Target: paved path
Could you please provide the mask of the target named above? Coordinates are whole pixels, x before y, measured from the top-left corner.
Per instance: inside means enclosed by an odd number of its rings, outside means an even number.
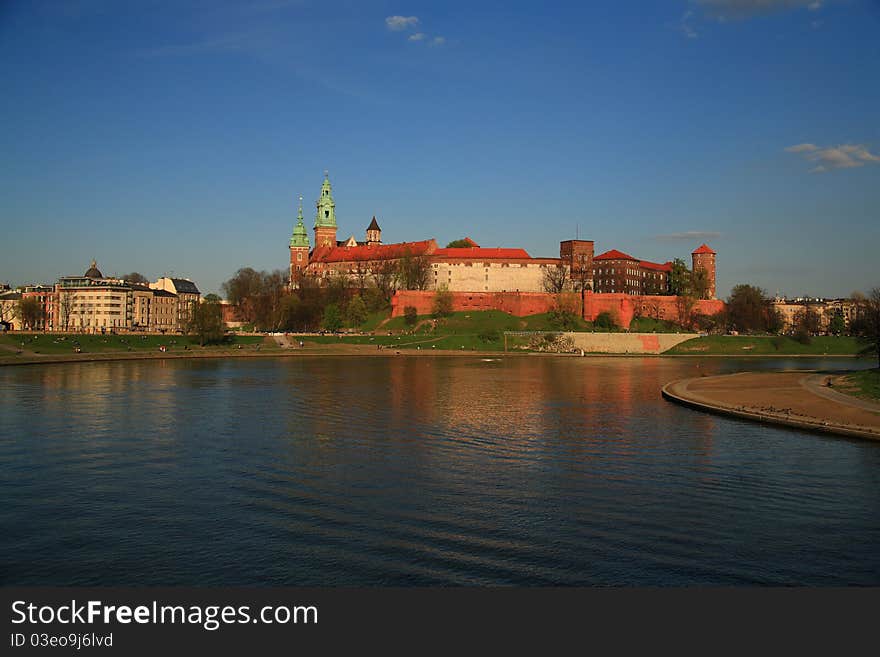
[[[752,420],[786,425],[805,429],[880,440],[880,404],[855,398],[827,388],[825,384],[828,376],[812,372],[747,373],[694,378],[676,381],[664,386],[662,393],[665,398],[701,410],[725,414]]]

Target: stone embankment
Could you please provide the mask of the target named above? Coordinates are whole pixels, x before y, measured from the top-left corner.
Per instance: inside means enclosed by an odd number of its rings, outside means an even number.
[[[751,420],[852,437],[880,440],[880,404],[839,393],[828,386],[830,375],[813,372],[746,373],[685,379],[672,382],[662,388],[662,396],[668,400],[699,410]]]
[[[571,340],[575,349],[581,349],[588,353],[629,354],[660,354],[687,340],[699,337],[699,334],[682,333],[593,333],[574,332],[563,334]]]

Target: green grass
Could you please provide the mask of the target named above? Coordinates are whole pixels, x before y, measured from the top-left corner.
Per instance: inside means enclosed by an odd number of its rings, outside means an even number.
[[[496,310],[484,311],[460,311],[443,318],[436,319],[429,315],[420,315],[414,328],[407,325],[405,317],[393,317],[375,331],[375,335],[329,335],[304,338],[306,342],[321,344],[364,344],[403,349],[481,350],[500,351],[504,350],[504,331],[559,332],[563,330],[554,321],[550,313],[518,317]],[[590,323],[574,318],[573,330],[593,330]]]
[[[860,349],[857,339],[849,337],[825,336],[813,337],[810,344],[806,345],[787,337],[779,336],[705,336],[684,342],[669,350],[665,354],[720,355],[856,355]]]
[[[844,377],[844,387],[842,391],[860,397],[873,400],[880,400],[880,369],[873,369],[855,372]],[[836,389],[840,389],[839,384]]]
[[[375,312],[369,314],[365,323],[357,328],[362,331],[375,331],[379,324],[390,316],[390,310],[386,310]]]
[[[680,326],[669,321],[645,317],[641,317],[632,319],[630,326],[630,332],[655,333],[676,333],[689,332]]]
[[[76,353],[75,349],[78,345],[82,353],[111,353],[157,351],[164,344],[169,352],[174,352],[197,349],[215,349],[246,348],[254,348],[259,345],[264,349],[278,348],[274,341],[265,341],[262,336],[230,336],[227,342],[217,346],[199,347],[197,337],[181,335],[151,335],[141,336],[136,334],[100,335],[66,334],[37,334],[16,333],[0,335],[0,347],[7,347],[0,351],[0,355],[7,355],[19,349],[28,352],[51,355]]]

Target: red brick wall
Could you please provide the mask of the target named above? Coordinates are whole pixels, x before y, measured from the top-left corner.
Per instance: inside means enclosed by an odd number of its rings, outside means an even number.
[[[612,312],[620,326],[628,327],[637,310],[644,316],[655,317],[678,322],[678,296],[638,296],[622,294],[599,294],[587,293],[585,297],[583,318],[591,322],[602,312]],[[449,292],[453,298],[453,311],[482,310],[500,310],[516,316],[523,316],[548,312],[556,306],[557,298],[553,294],[535,293]],[[420,315],[431,314],[435,291],[398,291],[392,299],[392,317],[403,316],[405,306],[414,306]],[[725,308],[723,302],[716,300],[704,300],[695,302],[694,313],[712,315]]]
[[[543,293],[460,292],[450,292],[453,298],[453,311],[482,310],[500,310],[516,316],[523,316],[547,312],[555,307],[556,300],[554,295]],[[436,291],[398,291],[392,299],[392,317],[403,316],[405,306],[414,306],[420,315],[431,313]]]
[[[609,294],[589,294],[585,295],[584,319],[592,322],[601,312],[609,312],[614,316],[620,326],[627,327],[638,310],[643,316],[679,322],[679,309],[678,296],[637,296],[618,293]],[[693,312],[697,314],[712,315],[724,309],[724,302],[717,300],[701,300],[696,302]]]

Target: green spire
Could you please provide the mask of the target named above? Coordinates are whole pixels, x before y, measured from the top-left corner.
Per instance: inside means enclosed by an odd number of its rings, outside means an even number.
[[[299,205],[297,219],[297,223],[293,231],[290,241],[290,247],[304,247],[308,248],[310,245],[308,234],[303,222],[302,199],[302,195],[299,198]]]
[[[317,208],[315,227],[327,227],[336,228],[335,203],[333,200],[331,187],[327,171],[325,169],[325,176],[321,190],[321,194],[316,204]]]

